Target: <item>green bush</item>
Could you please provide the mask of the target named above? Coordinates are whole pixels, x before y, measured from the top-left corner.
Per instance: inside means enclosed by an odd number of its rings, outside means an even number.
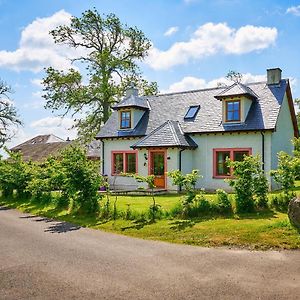
[[[290,193],[287,195],[284,193],[279,193],[281,194],[277,194],[271,197],[270,202],[270,206],[276,210],[282,212],[287,212],[289,203],[292,198],[296,196],[294,195],[296,194]]]
[[[216,190],[217,200],[217,205],[219,213],[224,214],[232,213],[232,206],[227,193],[223,190],[222,189],[218,189]]]
[[[61,188],[63,193],[69,199],[70,209],[83,214],[93,214],[99,212],[99,201],[102,199],[98,193],[99,187],[104,185],[103,177],[99,173],[99,166],[94,162],[87,159],[86,152],[79,147],[71,146],[64,150],[62,153],[61,163],[62,171],[65,175],[64,183]]]
[[[238,213],[253,212],[255,207],[254,202],[257,197],[262,205],[263,204],[267,196],[268,189],[267,180],[265,179],[265,175],[262,169],[262,164],[259,156],[248,156],[244,155],[243,161],[233,161],[227,160],[228,165],[233,171],[233,179],[226,179],[229,185],[233,187],[236,194],[235,196],[236,204],[236,209]]]

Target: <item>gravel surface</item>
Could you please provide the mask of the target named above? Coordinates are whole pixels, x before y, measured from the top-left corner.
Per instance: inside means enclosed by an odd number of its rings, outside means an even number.
[[[160,242],[142,240],[79,227],[68,223],[55,221],[46,218],[33,216],[12,209],[0,208],[0,299],[142,299],[300,299],[300,251],[255,251],[206,248],[171,244]]]

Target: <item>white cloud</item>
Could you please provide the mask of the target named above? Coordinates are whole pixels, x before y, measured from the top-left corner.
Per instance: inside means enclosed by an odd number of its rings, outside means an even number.
[[[77,130],[71,127],[75,124],[73,123],[75,123],[73,119],[65,117],[66,118],[56,117],[47,117],[42,119],[35,121],[30,124],[30,126],[36,133],[37,134],[54,134],[64,139],[68,138],[72,139],[76,138],[77,134]]]
[[[173,26],[173,27],[168,28],[166,32],[165,31],[164,36],[170,36],[176,33],[179,29],[177,26]]]
[[[30,80],[31,84],[36,85],[34,86],[42,87],[43,86],[42,83],[42,79],[36,78],[34,78]]]
[[[169,86],[168,89],[162,91],[162,93],[180,92],[183,91],[208,88],[217,87],[219,83],[220,84],[230,85],[232,82],[228,80],[224,77],[217,78],[210,81],[206,81],[205,79],[189,76],[185,77],[180,81],[174,83]],[[242,78],[242,82],[246,84],[252,82],[266,81],[266,75],[253,75],[249,73],[244,73]]]
[[[156,48],[153,46],[150,51],[146,63],[155,70],[168,69],[177,65],[184,64],[194,59],[200,59],[204,57],[213,55],[222,52],[229,54],[242,54],[264,49],[274,44],[277,37],[277,29],[268,27],[257,27],[250,25],[244,26],[237,29],[231,28],[225,23],[220,23],[216,24],[212,23],[206,23],[197,29],[189,40],[185,42],[175,42],[169,49],[164,51]]]
[[[21,38],[19,44],[19,48],[13,51],[0,50],[0,67],[15,70],[15,71],[28,70],[34,72],[39,72],[45,67],[52,66],[59,69],[68,69],[71,65],[71,61],[68,59],[75,56],[75,51],[60,45],[56,45],[53,41],[52,36],[50,36],[49,31],[60,25],[69,24],[71,16],[68,12],[61,10],[49,17],[38,18],[24,28],[21,33]]]
[[[300,5],[296,6],[289,7],[286,11],[286,13],[290,13],[296,16],[300,16]]]

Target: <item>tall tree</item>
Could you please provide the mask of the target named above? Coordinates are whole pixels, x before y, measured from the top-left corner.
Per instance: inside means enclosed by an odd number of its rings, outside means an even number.
[[[153,82],[150,83],[143,79],[137,63],[145,58],[151,45],[150,41],[146,38],[143,32],[135,27],[130,27],[121,23],[120,19],[115,14],[101,15],[95,9],[85,11],[81,17],[72,17],[70,25],[63,25],[50,32],[56,44],[62,44],[78,50],[82,55],[73,60],[84,64],[87,70],[88,85],[83,83],[83,75],[74,68],[64,72],[49,67],[43,80],[46,103],[45,107],[57,111],[62,111],[63,117],[70,112],[76,119],[75,126],[78,130],[79,136],[88,139],[95,135],[103,123],[109,118],[112,106],[118,101],[131,81],[141,88],[144,94],[157,94],[157,84]]]
[[[10,127],[16,125],[20,125],[21,123],[17,115],[17,112],[10,99],[9,96],[12,92],[11,88],[6,83],[1,80],[0,81],[0,148],[2,148],[5,143],[11,139],[12,135],[10,132]]]

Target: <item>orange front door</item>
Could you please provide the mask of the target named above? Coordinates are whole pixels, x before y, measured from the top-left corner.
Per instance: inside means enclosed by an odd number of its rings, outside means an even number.
[[[165,153],[162,151],[156,151],[154,152],[150,152],[150,175],[155,175],[154,183],[157,188],[165,188]]]

